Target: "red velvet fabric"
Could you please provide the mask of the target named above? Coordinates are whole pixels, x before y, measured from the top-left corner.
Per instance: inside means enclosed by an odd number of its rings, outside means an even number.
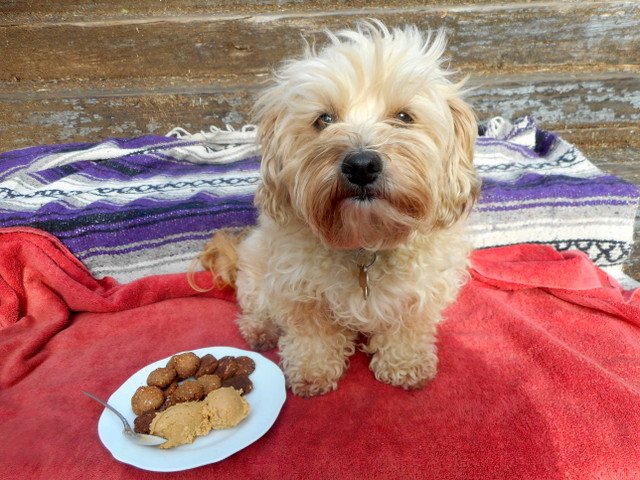
[[[472,278],[448,312],[439,332],[439,372],[435,380],[421,391],[406,391],[378,383],[368,369],[367,356],[357,352],[337,391],[310,400],[289,395],[277,422],[263,438],[222,462],[172,474],[149,473],[115,461],[97,438],[97,420],[103,408],[80,393],[82,388],[108,398],[135,370],[177,351],[220,345],[246,348],[232,320],[238,311],[230,291],[196,294],[188,288],[184,274],[151,277],[123,286],[109,279],[96,280],[57,240],[37,230],[3,229],[0,238],[0,477],[39,479],[153,479],[157,478],[364,479],[398,478],[441,479],[640,479],[640,293],[625,292],[579,253],[558,253],[545,246],[523,245],[474,252]],[[265,355],[277,361],[277,351]]]

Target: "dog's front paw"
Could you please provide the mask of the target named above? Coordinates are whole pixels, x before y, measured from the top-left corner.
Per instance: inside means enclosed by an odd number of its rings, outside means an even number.
[[[278,345],[280,350],[282,367],[288,384],[294,394],[305,397],[309,397],[324,394],[336,389],[339,381],[346,367],[348,356],[354,352],[353,344],[346,336],[326,337],[319,335],[315,337],[302,337],[295,335],[286,335],[281,337]]]
[[[379,351],[373,355],[370,364],[370,368],[378,381],[407,389],[418,389],[423,387],[431,380],[435,377],[437,370],[437,358],[435,347],[414,355],[404,357],[397,352],[389,351]]]
[[[302,397],[310,397],[324,394],[334,390],[337,388],[338,383],[337,379],[333,379],[325,377],[320,377],[306,378],[302,377],[298,378],[292,378],[288,376],[287,381],[293,393]]]
[[[345,362],[344,358],[338,357],[333,358],[327,357],[324,358],[305,355],[298,357],[291,355],[291,349],[285,348],[282,360],[282,364],[286,379],[289,386],[294,394],[304,397],[309,397],[327,393],[336,389],[345,367]],[[281,355],[283,350],[281,347]]]

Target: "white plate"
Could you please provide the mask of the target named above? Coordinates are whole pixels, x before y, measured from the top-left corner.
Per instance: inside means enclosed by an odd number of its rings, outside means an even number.
[[[110,411],[105,409],[101,415],[98,424],[99,439],[117,460],[145,470],[161,472],[180,471],[220,461],[253,443],[268,431],[275,421],[286,398],[284,375],[278,366],[258,353],[230,347],[212,347],[192,351],[200,357],[209,353],[218,358],[228,355],[233,356],[248,356],[256,362],[256,368],[250,377],[254,385],[254,390],[245,396],[250,406],[249,416],[238,425],[230,429],[213,431],[209,434],[198,438],[191,444],[183,445],[170,449],[139,446],[127,440],[122,433],[122,422]],[[131,408],[131,398],[138,387],[146,384],[147,375],[154,369],[165,366],[171,356],[147,366],[133,375],[109,398],[108,402],[123,414],[132,426],[135,415]]]

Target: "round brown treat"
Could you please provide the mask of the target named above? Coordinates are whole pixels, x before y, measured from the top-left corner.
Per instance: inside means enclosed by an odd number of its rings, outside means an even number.
[[[211,374],[207,374],[197,378],[197,382],[203,386],[205,396],[209,394],[212,391],[217,389],[221,387],[221,379],[216,375]]]
[[[249,376],[255,369],[255,364],[254,360],[249,357],[245,356],[240,356],[235,358],[235,362],[237,365],[237,369],[234,375],[244,375]]]
[[[169,386],[175,379],[177,374],[174,368],[170,367],[162,367],[154,370],[150,373],[147,379],[147,384],[151,386],[156,386],[163,389]]]
[[[167,397],[173,393],[177,387],[178,386],[178,382],[176,381],[174,381],[164,389],[163,392],[165,396],[166,397]]]
[[[169,367],[173,367],[177,373],[178,378],[184,379],[194,375],[200,366],[200,360],[198,356],[192,352],[188,352],[176,355],[171,358],[167,366]]]
[[[154,412],[148,412],[135,418],[134,421],[134,431],[138,433],[145,434],[150,434],[150,425],[157,412],[153,411]]]
[[[205,354],[200,360],[200,365],[195,375],[196,378],[200,377],[204,375],[213,374],[218,366],[218,360],[214,356],[210,354]]]
[[[236,374],[237,366],[234,357],[226,356],[219,359],[217,368],[214,373],[218,376],[223,380],[231,377]]]
[[[177,403],[173,397],[173,395],[168,395],[165,400],[163,404],[157,411],[157,412],[161,412],[176,404]]]
[[[250,393],[253,389],[253,384],[249,377],[245,375],[237,375],[226,379],[222,383],[222,387],[231,387],[241,391],[242,395]]]
[[[131,400],[132,409],[136,415],[141,415],[145,413],[153,411],[159,408],[163,403],[165,399],[162,390],[155,386],[141,386],[135,392]]]
[[[179,403],[191,401],[197,401],[201,399],[204,395],[204,389],[202,385],[195,380],[188,380],[178,385],[174,392],[169,396],[175,403]]]

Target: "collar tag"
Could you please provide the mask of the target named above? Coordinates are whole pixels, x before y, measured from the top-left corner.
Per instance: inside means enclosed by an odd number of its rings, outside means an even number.
[[[360,249],[357,254],[356,258],[356,262],[359,272],[358,278],[360,287],[362,290],[364,300],[366,301],[370,293],[368,270],[374,263],[377,257],[377,253],[368,251],[363,249]]]

